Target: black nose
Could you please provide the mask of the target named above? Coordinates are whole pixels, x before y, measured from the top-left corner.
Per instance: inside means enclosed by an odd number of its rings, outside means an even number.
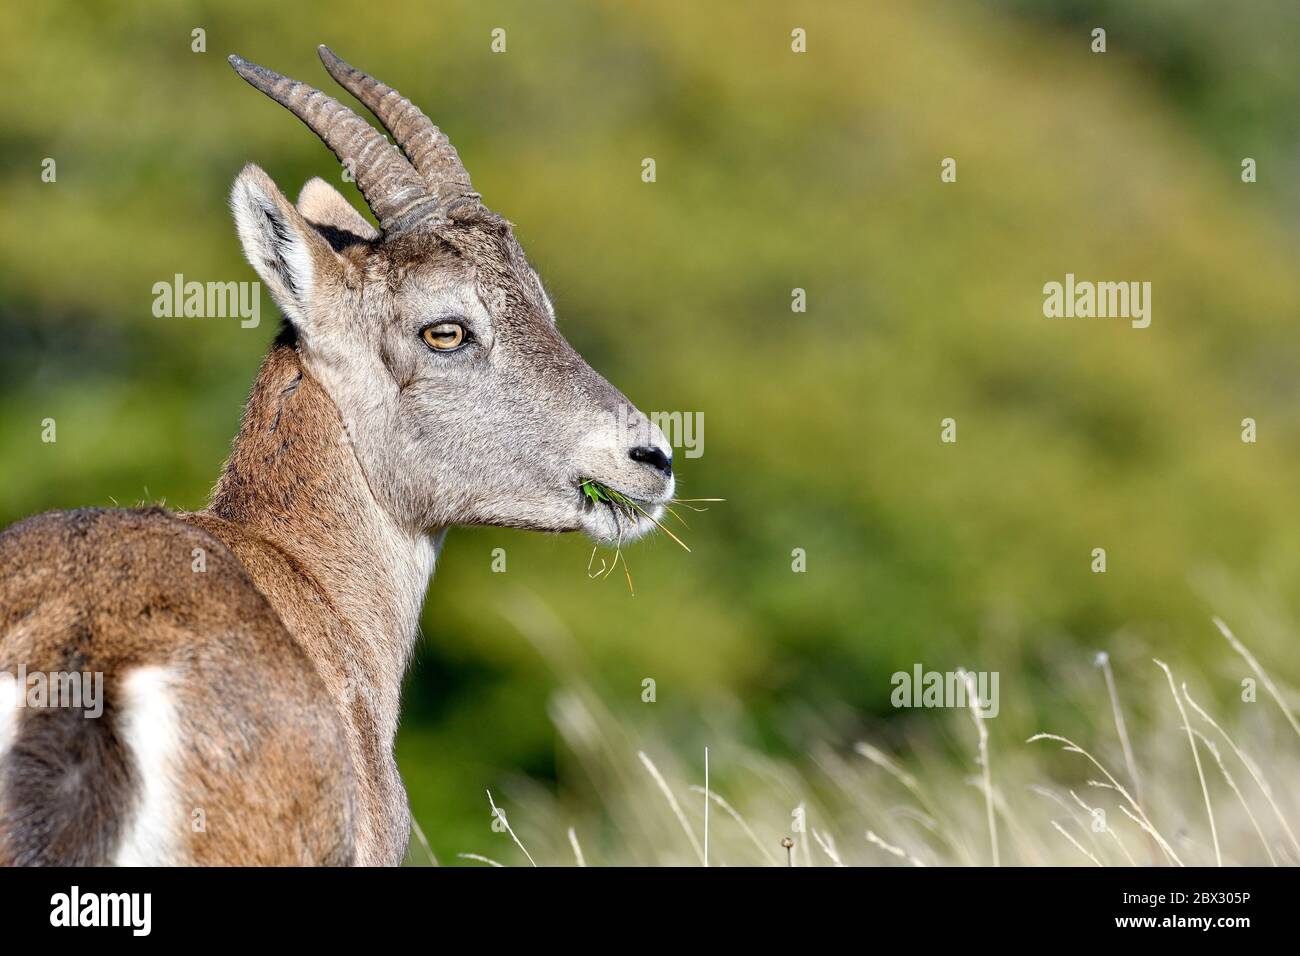
[[[671,458],[667,456],[658,448],[642,446],[632,448],[629,453],[629,457],[636,462],[648,465],[668,476],[672,476],[672,465]]]

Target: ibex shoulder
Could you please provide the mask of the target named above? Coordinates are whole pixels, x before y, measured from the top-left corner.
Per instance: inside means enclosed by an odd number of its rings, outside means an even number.
[[[316,670],[229,549],[215,537],[161,508],[124,510],[89,509],[41,514],[0,532],[0,671],[24,673],[0,704],[0,862],[61,864],[132,863],[309,863],[350,861],[354,792],[343,728]],[[96,711],[27,700],[27,675],[52,675],[91,683]]]

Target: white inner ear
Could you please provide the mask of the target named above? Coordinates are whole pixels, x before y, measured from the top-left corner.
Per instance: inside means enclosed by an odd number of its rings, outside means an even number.
[[[379,237],[379,230],[372,225],[333,187],[318,176],[307,182],[300,193],[296,205],[303,217],[317,226],[330,227],[356,236],[365,240],[373,240]]]
[[[236,182],[232,195],[232,206],[244,254],[289,320],[300,326],[306,322],[306,311],[312,295],[315,277],[311,252],[302,230],[307,225],[294,215],[286,200],[269,192],[263,174],[259,176],[246,171]]]

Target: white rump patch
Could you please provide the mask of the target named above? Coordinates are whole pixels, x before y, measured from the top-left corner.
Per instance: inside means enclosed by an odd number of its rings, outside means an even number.
[[[19,685],[12,675],[6,672],[0,672],[0,758],[4,755],[12,744],[17,731],[19,716]]]
[[[132,757],[139,784],[132,807],[133,817],[126,827],[114,861],[119,866],[176,865],[186,812],[179,802],[175,777],[175,758],[179,745],[179,722],[174,698],[175,674],[166,667],[151,666],[135,669],[122,680],[119,713],[119,734]]]

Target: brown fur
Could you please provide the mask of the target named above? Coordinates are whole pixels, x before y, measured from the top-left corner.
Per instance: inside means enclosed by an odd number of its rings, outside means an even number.
[[[357,519],[370,510],[369,491],[336,409],[315,380],[301,366],[288,331],[266,359],[251,393],[235,448],[208,510],[184,518],[223,541],[236,555],[257,587],[268,595],[285,624],[314,662],[331,700],[340,701],[344,737],[351,759],[363,843],[371,848],[359,863],[401,862],[409,836],[409,815],[392,751],[402,680],[413,643],[391,611],[397,601],[373,569],[383,561],[374,554],[373,530]]]
[[[134,772],[117,736],[115,699],[118,681],[130,668],[164,663],[181,673],[176,702],[187,743],[181,758],[181,802],[169,822],[185,846],[189,862],[215,864],[350,863],[351,844],[345,827],[354,797],[339,723],[313,665],[229,550],[216,538],[160,509],[117,511],[87,509],[31,517],[0,534],[0,580],[4,581],[0,618],[0,670],[99,671],[105,675],[106,710],[96,721],[68,708],[22,709],[15,743],[0,763],[0,864],[101,864],[109,861],[131,798]],[[206,572],[191,570],[195,548],[206,553]],[[202,811],[205,831],[193,830],[194,810]]]
[[[108,698],[102,719],[88,720],[65,708],[23,710],[18,741],[0,765],[0,863],[108,863],[134,782],[114,724],[114,682],[129,668],[158,663],[178,666],[185,677],[181,708],[196,732],[186,735],[185,806],[176,807],[175,826],[185,829],[195,808],[207,814],[207,832],[189,835],[189,859],[196,863],[345,863],[383,863],[401,862],[409,835],[409,816],[392,752],[400,685],[411,647],[390,614],[395,601],[375,574],[371,530],[356,520],[368,511],[368,490],[334,405],[301,366],[289,331],[268,355],[252,391],[230,460],[207,511],[177,516],[163,510],[50,513],[20,523],[0,534],[0,671],[103,671]],[[196,547],[206,554],[206,571],[191,570]]]

